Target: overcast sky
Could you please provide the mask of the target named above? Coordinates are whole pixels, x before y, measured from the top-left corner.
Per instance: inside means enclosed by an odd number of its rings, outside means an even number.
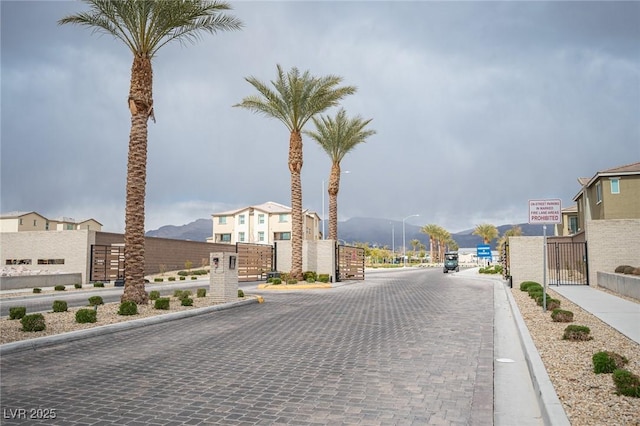
[[[378,132],[344,158],[339,200],[339,220],[366,217],[400,220],[417,213],[406,221],[417,226],[435,222],[454,233],[485,222],[497,225],[528,222],[528,199],[561,198],[563,207],[569,207],[580,188],[576,179],[640,160],[640,2],[342,2],[232,2],[232,14],[244,22],[243,30],[209,35],[195,45],[168,44],[154,58],[154,105],[157,122],[149,124],[146,229],[185,224],[216,212],[273,201],[290,206],[290,177],[287,164],[289,134],[283,123],[232,106],[256,91],[244,78],[251,75],[267,83],[276,77],[276,63],[288,70],[294,66],[318,76],[333,74],[343,77],[345,85],[356,85],[359,91],[341,102],[347,113],[373,119],[369,127]],[[127,102],[132,54],[121,42],[78,26],[57,26],[58,19],[86,8],[79,2],[1,1],[1,211],[36,211],[48,217],[96,218],[110,232],[124,231],[125,182],[130,118]],[[330,170],[330,160],[311,138],[305,137],[302,175],[303,206],[322,214],[323,187]]]

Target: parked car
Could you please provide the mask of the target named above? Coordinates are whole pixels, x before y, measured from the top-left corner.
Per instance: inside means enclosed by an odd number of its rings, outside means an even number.
[[[458,253],[456,252],[446,252],[445,255],[445,260],[443,268],[443,273],[448,273],[449,270],[454,271],[454,269],[457,273],[459,270],[458,257]]]

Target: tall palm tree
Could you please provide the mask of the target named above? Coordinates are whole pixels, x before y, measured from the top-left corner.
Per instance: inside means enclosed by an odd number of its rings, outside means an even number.
[[[437,234],[443,229],[439,225],[433,224],[429,224],[424,226],[419,231],[426,234],[429,236],[430,246],[430,262],[434,264],[434,244],[437,240]]]
[[[155,122],[152,92],[152,60],[160,48],[172,41],[198,41],[203,31],[213,34],[218,31],[239,29],[243,24],[234,17],[222,13],[232,7],[225,2],[198,0],[168,1],[138,0],[121,1],[101,0],[84,0],[89,6],[89,11],[71,15],[59,20],[59,24],[75,24],[91,28],[95,31],[111,35],[125,44],[133,55],[129,95],[127,101],[131,116],[127,173],[125,219],[125,287],[121,301],[133,301],[139,304],[147,303],[148,299],[144,284],[144,232],[148,121],[151,117]]]
[[[513,225],[509,230],[505,231],[504,235],[499,238],[497,244],[497,250],[501,253],[510,236],[519,236],[523,235],[521,227],[517,225]]]
[[[349,119],[344,109],[340,109],[334,119],[328,116],[319,118],[313,117],[312,119],[316,127],[316,131],[305,131],[305,133],[317,141],[322,148],[330,157],[332,164],[327,189],[329,197],[329,239],[338,240],[338,231],[337,200],[339,189],[341,168],[340,164],[344,157],[359,144],[365,142],[368,137],[376,133],[376,130],[367,130],[363,129],[373,120],[364,120],[359,116]]]
[[[499,233],[497,229],[494,225],[488,224],[481,224],[477,225],[472,234],[477,235],[483,238],[484,244],[488,244],[494,239],[498,237]]]
[[[302,231],[303,227],[302,202],[301,171],[303,164],[303,152],[302,131],[305,124],[315,115],[321,113],[327,109],[337,105],[342,98],[356,92],[356,88],[352,86],[337,87],[343,81],[341,77],[331,75],[323,77],[314,77],[307,71],[301,74],[295,66],[287,73],[277,64],[277,79],[271,82],[274,90],[254,77],[245,78],[260,94],[243,98],[241,103],[235,105],[266,116],[280,120],[290,131],[288,163],[291,177],[292,237],[292,265],[290,273],[293,278],[302,279]]]

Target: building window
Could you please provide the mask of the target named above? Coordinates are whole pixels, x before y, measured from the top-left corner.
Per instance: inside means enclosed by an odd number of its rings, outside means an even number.
[[[238,220],[239,218],[239,223],[240,225],[244,225],[245,223],[245,215],[239,215]]]
[[[611,190],[611,194],[618,194],[620,193],[619,180],[618,178],[612,178],[614,179],[610,179]]]
[[[33,226],[36,227],[37,225],[37,220],[34,219],[33,222]]]
[[[569,230],[570,234],[574,234],[578,232],[578,217],[576,216],[570,216],[569,219]]]
[[[21,217],[19,220],[19,225],[23,225],[23,220]]]
[[[264,231],[259,231],[258,234],[258,241],[260,242],[264,242],[265,240],[265,238]]]
[[[63,259],[38,259],[37,263],[40,265],[60,265],[65,263],[65,260]]]
[[[6,259],[6,265],[28,265],[32,264],[32,260],[30,259]]]
[[[274,240],[290,240],[291,238],[291,233],[289,232],[276,232],[274,235]]]
[[[50,223],[51,222],[47,221],[45,223],[45,230],[49,230],[50,228]]]
[[[288,214],[279,214],[279,221],[280,223],[284,223],[288,222]]]
[[[74,225],[72,224],[66,224],[65,227],[66,230],[74,230]]]
[[[231,240],[231,234],[220,234],[220,241],[223,242],[230,242]]]
[[[596,201],[598,204],[602,202],[602,189],[601,182],[597,182],[595,186],[596,192]]]
[[[227,223],[226,218],[227,220],[226,216],[221,216],[219,217],[218,218],[218,224],[222,224],[223,225]]]
[[[244,242],[245,240],[245,232],[239,232],[238,235],[238,241],[240,242]]]
[[[263,224],[265,223],[265,219],[264,214],[259,214],[258,217],[258,222],[259,224]]]

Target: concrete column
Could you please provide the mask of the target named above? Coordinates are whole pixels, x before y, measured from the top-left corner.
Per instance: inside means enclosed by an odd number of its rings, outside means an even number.
[[[210,255],[210,293],[214,302],[224,303],[237,300],[238,286],[237,253],[233,252],[212,252]]]

